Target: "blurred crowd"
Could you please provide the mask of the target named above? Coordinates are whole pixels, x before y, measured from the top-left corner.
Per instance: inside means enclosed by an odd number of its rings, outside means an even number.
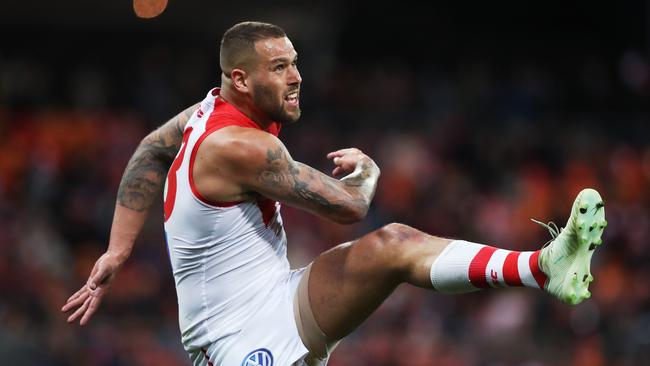
[[[391,222],[402,222],[433,234],[473,241],[515,250],[538,250],[551,236],[531,218],[564,226],[575,194],[587,186],[599,189],[606,203],[607,226],[603,247],[594,255],[592,299],[572,308],[531,289],[491,290],[456,296],[443,295],[402,285],[361,328],[344,340],[331,358],[330,365],[468,366],[481,365],[570,365],[574,366],[647,365],[650,361],[650,122],[650,67],[643,53],[629,49],[613,61],[587,56],[569,70],[548,68],[527,60],[498,65],[486,59],[464,57],[452,67],[414,66],[393,61],[362,66],[330,65],[327,73],[303,60],[302,121],[283,129],[281,136],[295,159],[330,172],[326,152],[355,145],[376,159],[383,172],[373,205],[365,221],[346,227],[283,206],[292,268],[304,266],[320,252]],[[95,58],[73,66],[55,65],[20,54],[0,58],[0,365],[55,365],[166,366],[190,364],[180,342],[175,291],[163,235],[161,205],[156,205],[133,253],[92,322],[84,328],[67,324],[59,309],[84,282],[94,262],[106,248],[117,188],[127,160],[148,131],[202,97],[218,80],[212,55],[185,49],[182,57],[163,47],[151,47],[134,56],[134,70],[117,70]]]

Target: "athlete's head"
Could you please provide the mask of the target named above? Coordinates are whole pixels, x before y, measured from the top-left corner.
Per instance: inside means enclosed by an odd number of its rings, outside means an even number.
[[[226,83],[238,92],[248,96],[252,102],[252,107],[265,118],[281,123],[292,123],[298,120],[300,116],[299,97],[300,85],[302,80],[297,68],[297,54],[291,42],[281,28],[272,24],[257,22],[243,22],[235,25],[225,32],[221,42],[220,53],[220,66]]]

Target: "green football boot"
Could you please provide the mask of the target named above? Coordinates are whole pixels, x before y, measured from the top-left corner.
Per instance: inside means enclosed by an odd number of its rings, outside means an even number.
[[[590,270],[591,259],[595,249],[602,244],[602,236],[606,225],[604,203],[598,192],[593,189],[584,189],[578,195],[573,204],[571,213],[565,228],[559,231],[553,223],[546,224],[533,220],[547,228],[554,238],[541,251],[539,258],[540,269],[547,275],[548,279],[544,287],[546,291],[563,302],[575,305],[592,296],[587,287],[594,280]]]

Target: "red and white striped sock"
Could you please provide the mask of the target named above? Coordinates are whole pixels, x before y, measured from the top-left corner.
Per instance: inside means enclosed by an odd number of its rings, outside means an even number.
[[[485,245],[459,240],[455,240],[448,245],[433,263],[430,274],[433,286],[438,292],[455,293],[470,292],[485,288],[492,288],[516,286],[522,286],[543,289],[547,279],[546,275],[539,268],[538,261],[540,250],[520,252],[505,250]]]

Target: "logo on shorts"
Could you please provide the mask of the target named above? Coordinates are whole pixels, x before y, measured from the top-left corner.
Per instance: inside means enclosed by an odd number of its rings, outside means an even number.
[[[241,366],[273,366],[273,357],[272,353],[268,350],[264,348],[259,348],[249,353],[244,359]]]

